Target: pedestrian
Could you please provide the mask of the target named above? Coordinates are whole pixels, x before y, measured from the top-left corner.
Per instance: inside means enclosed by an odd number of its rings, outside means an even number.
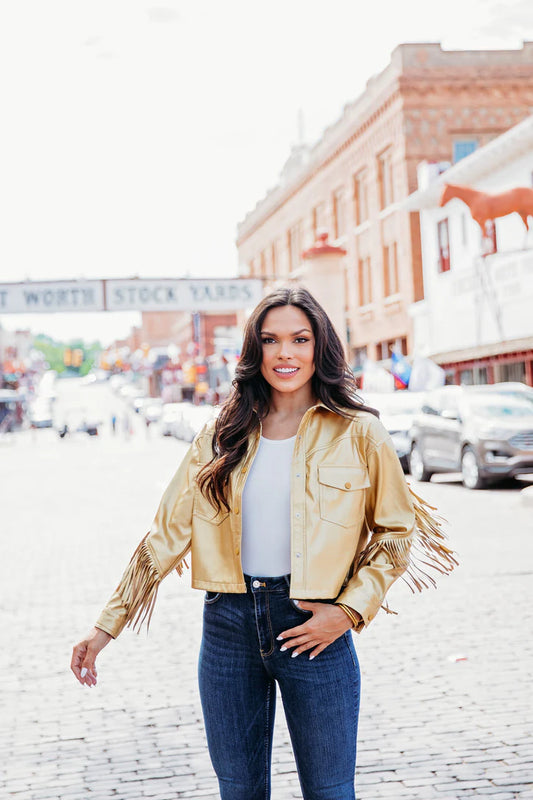
[[[225,401],[216,420],[206,425],[195,439],[163,497],[149,533],[139,545],[117,589],[88,636],[74,647],[71,666],[78,680],[89,687],[97,684],[95,660],[100,650],[126,626],[149,625],[160,581],[175,568],[181,576],[187,555],[191,552],[192,586],[205,591],[203,633],[199,663],[199,684],[209,752],[218,780],[222,800],[258,800],[270,797],[270,766],[276,690],[279,685],[305,800],[353,800],[360,677],[351,631],[361,632],[377,614],[392,583],[403,573],[417,589],[433,580],[409,560],[412,542],[424,551],[424,562],[445,573],[456,563],[426,505],[410,492],[391,441],[375,411],[364,406],[357,396],[354,378],[345,361],[340,341],[323,309],[305,288],[277,289],[259,303],[247,323],[232,395]]]
[[[113,434],[117,433],[116,432],[117,417],[115,413],[113,413],[111,418],[112,430]]]
[[[123,431],[126,438],[127,439],[131,436],[132,432],[132,427],[129,415],[127,413],[123,418]]]

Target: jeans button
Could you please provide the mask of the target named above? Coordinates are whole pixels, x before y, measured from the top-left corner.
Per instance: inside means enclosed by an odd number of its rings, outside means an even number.
[[[261,585],[260,581],[258,580],[254,580],[252,583],[253,588],[259,588]]]

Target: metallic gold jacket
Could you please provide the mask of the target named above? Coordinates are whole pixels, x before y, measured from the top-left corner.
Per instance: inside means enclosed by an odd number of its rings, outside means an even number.
[[[368,412],[355,412],[348,420],[319,404],[305,412],[297,432],[291,473],[291,565],[290,596],[299,599],[333,599],[358,611],[366,626],[376,615],[390,586],[402,572],[415,589],[435,581],[410,561],[410,549],[415,540],[423,553],[423,561],[441,572],[450,572],[455,563],[452,553],[444,544],[444,537],[426,505],[410,491],[388,433],[378,419]],[[250,439],[247,453],[232,475],[229,496],[230,511],[217,511],[202,494],[195,479],[199,471],[211,458],[214,423],[209,423],[195,439],[164,494],[150,530],[133,555],[119,585],[95,625],[115,638],[127,624],[136,627],[150,621],[160,581],[175,569],[181,576],[187,554],[191,555],[192,587],[217,592],[244,593],[246,589],[241,564],[241,499],[247,475],[258,448],[261,429]]]

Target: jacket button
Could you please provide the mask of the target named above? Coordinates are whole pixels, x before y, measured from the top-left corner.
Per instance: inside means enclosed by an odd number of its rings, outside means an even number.
[[[242,474],[244,474],[248,471],[246,470],[248,469],[244,468],[241,470]]]
[[[240,555],[240,549],[241,548],[237,547],[235,549],[235,555]]]
[[[234,511],[234,512],[237,516],[240,512],[238,508],[237,507]]]
[[[348,489],[352,488],[351,487],[351,483],[350,482],[346,482],[345,484],[345,488]]]
[[[300,558],[301,557],[301,553],[299,552],[298,552],[295,554],[297,558]]]

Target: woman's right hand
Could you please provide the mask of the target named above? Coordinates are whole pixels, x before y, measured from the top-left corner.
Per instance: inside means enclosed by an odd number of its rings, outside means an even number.
[[[71,668],[78,681],[82,684],[91,687],[97,684],[97,673],[95,665],[95,661],[98,654],[108,643],[113,637],[107,633],[95,627],[90,632],[87,637],[74,646],[71,662]]]

